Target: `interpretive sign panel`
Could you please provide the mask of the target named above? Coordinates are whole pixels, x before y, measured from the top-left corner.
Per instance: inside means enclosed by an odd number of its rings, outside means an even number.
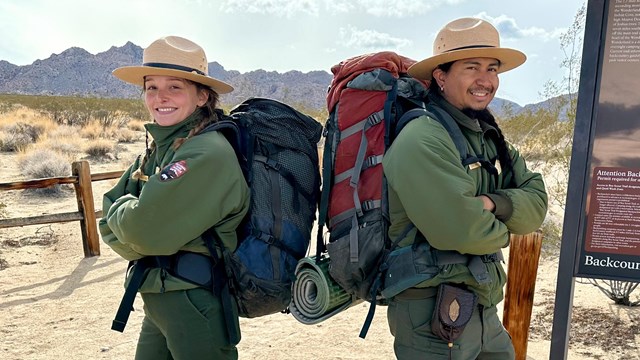
[[[586,225],[576,276],[597,277],[635,281],[640,280],[640,76],[634,75],[640,73],[640,0],[613,0],[608,3],[604,27],[600,78],[592,122],[592,141],[589,170],[590,179],[584,189],[588,190],[585,203]]]

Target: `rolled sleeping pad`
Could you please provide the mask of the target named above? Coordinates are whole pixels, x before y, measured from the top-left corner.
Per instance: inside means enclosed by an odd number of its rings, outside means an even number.
[[[351,306],[361,302],[363,300],[349,294],[332,279],[328,272],[329,262],[329,258],[324,256],[316,264],[315,256],[302,258],[298,263],[295,271],[296,279],[292,286],[292,298],[289,309],[294,318],[300,322],[307,325],[315,324],[323,321],[346,309]]]

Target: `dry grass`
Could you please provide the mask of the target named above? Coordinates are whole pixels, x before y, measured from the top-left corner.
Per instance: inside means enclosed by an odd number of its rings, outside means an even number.
[[[50,149],[37,149],[23,154],[19,160],[23,175],[29,179],[38,179],[56,177],[69,176],[71,172],[71,168],[68,159],[60,154]],[[56,196],[61,194],[63,186],[59,185],[54,185],[46,188],[30,189],[29,191],[34,192],[38,194]]]
[[[115,112],[113,116],[94,116],[82,126],[74,126],[62,124],[42,112],[14,104],[6,111],[0,114],[0,151],[21,153],[25,167],[22,173],[29,178],[39,178],[65,175],[70,163],[80,159],[84,156],[95,159],[117,159],[118,143],[133,143],[144,136],[144,121],[132,119],[124,114]]]
[[[115,144],[113,140],[105,139],[95,139],[88,142],[85,146],[85,151],[90,157],[95,158],[107,158],[114,154],[115,158]]]
[[[116,131],[115,137],[116,139],[119,143],[133,143],[138,140],[144,135],[139,132],[140,131],[135,131],[128,128],[121,128]]]
[[[93,140],[93,139],[106,138],[110,136],[111,132],[106,129],[100,122],[96,121],[91,121],[81,128],[80,133],[82,137]]]
[[[141,120],[133,119],[129,121],[127,125],[127,128],[131,130],[136,131],[144,132],[145,130],[144,125],[146,122]]]
[[[57,127],[57,124],[49,118],[42,115],[33,110],[22,107],[17,107],[6,113],[0,114],[0,151],[8,151],[17,152],[26,150],[32,144],[42,138],[44,134],[48,133]]]

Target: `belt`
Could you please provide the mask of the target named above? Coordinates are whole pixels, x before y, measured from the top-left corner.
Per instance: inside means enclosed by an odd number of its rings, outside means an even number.
[[[437,296],[437,287],[426,287],[424,288],[409,288],[401,292],[394,296],[394,299],[401,300],[416,300],[425,299]]]
[[[213,260],[210,256],[198,253],[190,252],[178,252],[177,254],[170,256],[170,265],[167,270],[171,275],[196,285],[211,289],[213,285],[215,264]]]

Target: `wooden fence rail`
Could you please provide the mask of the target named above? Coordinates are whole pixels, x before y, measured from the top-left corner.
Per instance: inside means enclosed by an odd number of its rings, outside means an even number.
[[[103,173],[91,174],[88,161],[72,162],[72,176],[48,178],[6,183],[0,183],[0,191],[44,188],[61,184],[73,184],[75,189],[78,212],[60,213],[29,217],[21,218],[0,219],[0,228],[18,227],[32,225],[76,221],[80,221],[84,253],[85,257],[90,257],[100,255],[100,246],[96,219],[102,216],[102,210],[96,211],[93,199],[92,182],[119,178],[125,171],[116,171]]]

